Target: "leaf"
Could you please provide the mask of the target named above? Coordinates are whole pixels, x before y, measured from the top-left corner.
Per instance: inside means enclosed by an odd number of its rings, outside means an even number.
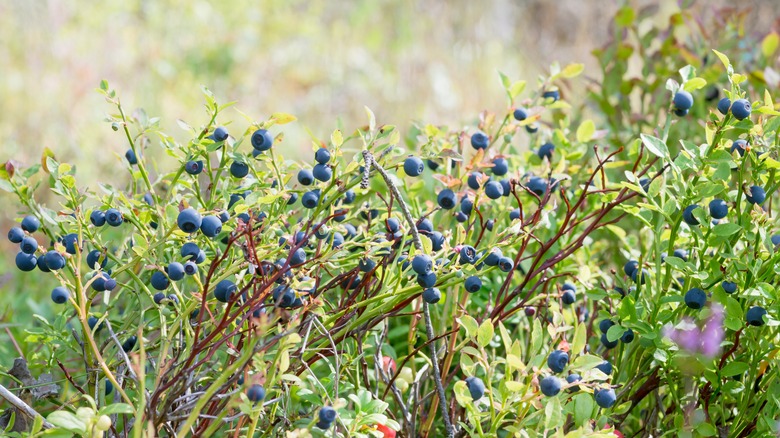
[[[640,137],[644,145],[649,151],[655,155],[660,158],[669,158],[669,153],[666,144],[660,139],[653,136],[648,135],[644,134],[640,134]]]
[[[591,140],[595,132],[595,125],[593,121],[588,119],[583,122],[578,128],[576,133],[576,137],[578,142],[583,143],[587,142]]]
[[[521,94],[524,90],[526,86],[526,81],[520,80],[522,81],[517,81],[512,84],[509,89],[509,93],[512,98],[514,98]]]
[[[740,231],[742,227],[737,224],[731,223],[725,223],[716,225],[713,229],[713,233],[718,236],[729,236],[736,233]]]
[[[52,150],[47,147],[45,147],[41,157],[41,164],[43,168],[46,173],[50,173],[50,170],[48,166],[48,158],[55,159],[55,156]]]
[[[586,371],[594,368],[598,365],[604,362],[604,358],[590,354],[585,354],[577,357],[571,365],[570,369],[575,370]]]
[[[761,46],[763,54],[765,58],[770,58],[774,53],[777,49],[780,42],[780,36],[775,31],[766,35],[763,40]]]
[[[278,112],[272,114],[271,118],[275,123],[280,124],[286,124],[294,121],[298,119],[296,117],[292,115],[287,113]]]
[[[713,51],[718,57],[723,64],[726,69],[727,67],[727,69],[731,66],[729,58],[724,54],[714,49],[713,50]]]
[[[545,429],[553,429],[557,428],[561,426],[563,422],[563,411],[561,406],[559,397],[549,397],[547,403],[545,407]]]
[[[364,108],[368,117],[369,121],[369,131],[373,132],[375,130],[376,126],[376,119],[375,115],[371,109],[366,106],[364,106]]]
[[[742,374],[749,369],[749,365],[747,363],[739,361],[731,361],[725,365],[721,370],[721,375],[725,377],[729,377]]]
[[[567,78],[572,78],[577,76],[584,71],[584,64],[580,63],[573,63],[568,65],[560,72],[560,76]]]
[[[570,351],[574,354],[579,354],[583,349],[585,345],[587,340],[586,336],[586,328],[585,324],[578,324],[575,330],[574,336]]]
[[[493,338],[494,332],[494,328],[490,319],[486,319],[479,327],[477,335],[477,340],[479,344],[483,347],[487,346]]]
[[[507,91],[511,88],[511,83],[509,79],[503,72],[499,71],[498,72],[503,86]]]
[[[133,414],[134,412],[133,407],[127,404],[123,403],[116,403],[104,407],[100,409],[100,414],[106,415],[117,414]]]
[[[106,91],[107,91],[109,87],[108,84],[107,80],[104,79],[100,81],[100,85],[99,86],[101,90]]]
[[[86,424],[81,421],[78,417],[72,413],[64,410],[60,410],[51,413],[47,418],[48,421],[54,425],[75,433],[84,433],[86,429]]]
[[[477,321],[472,317],[466,314],[457,319],[457,320],[466,331],[468,337],[472,337],[475,336],[479,328]]]
[[[683,90],[691,92],[700,89],[706,86],[707,82],[705,79],[698,77],[690,79],[683,84]]]
[[[593,397],[589,394],[585,393],[581,393],[573,396],[574,408],[574,418],[575,424],[579,427],[589,421],[593,413],[594,403]]]

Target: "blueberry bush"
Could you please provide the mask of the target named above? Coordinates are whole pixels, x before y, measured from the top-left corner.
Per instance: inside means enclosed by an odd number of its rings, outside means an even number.
[[[203,89],[206,114],[196,127],[179,120],[186,142],[159,130],[159,119],[139,110],[128,113],[106,80],[98,88],[111,108],[105,124],[128,144],[115,178],[92,191],[78,185],[76,164],[63,163],[48,149],[38,164],[25,167],[10,159],[0,171],[0,187],[18,198],[20,224],[8,230],[8,239],[20,248],[13,261],[23,276],[45,276],[55,311],[16,332],[20,357],[5,376],[0,395],[11,403],[0,419],[9,436],[425,436],[612,437],[648,432],[656,436],[767,436],[776,432],[780,411],[777,353],[780,241],[772,204],[779,185],[780,115],[771,95],[777,90],[777,33],[737,47],[730,41],[752,41],[734,22],[725,23],[714,50],[703,47],[684,9],[663,28],[649,26],[649,14],[625,6],[614,19],[614,40],[595,52],[604,79],[582,84],[583,64],[555,65],[533,85],[501,75],[508,106],[461,129],[418,123],[407,133],[379,121],[368,107],[365,126],[333,130],[325,140],[312,135],[311,160],[301,163],[285,159],[284,125],[297,121],[293,115],[277,112],[259,122]],[[146,157],[158,147],[168,156],[159,162]],[[581,103],[566,98],[578,90],[587,95]],[[635,59],[643,60],[641,73],[629,72]],[[39,201],[45,190],[57,201]]]

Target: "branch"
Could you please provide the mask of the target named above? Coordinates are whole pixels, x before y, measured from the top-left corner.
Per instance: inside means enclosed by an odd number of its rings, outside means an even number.
[[[364,182],[367,182],[367,177],[372,166],[381,175],[393,195],[397,199],[401,210],[410,228],[415,248],[421,252],[425,252],[414,219],[411,214],[408,207],[399,190],[383,167],[376,162],[371,152],[366,149],[362,152],[365,163],[365,167]],[[430,342],[430,349],[432,368],[440,405],[448,438],[453,438],[455,433],[453,426],[450,419],[446,394],[442,382],[438,361],[438,357],[435,342]],[[427,302],[423,302],[423,310],[426,328],[426,334],[429,340],[433,340],[435,336],[429,310],[429,306]]]
[[[20,411],[27,415],[29,417],[33,419],[39,417],[43,418],[40,414],[18,397],[7,389],[7,388],[0,384],[0,396],[3,398]],[[54,428],[55,426],[44,419],[43,420],[43,428],[48,429]]]

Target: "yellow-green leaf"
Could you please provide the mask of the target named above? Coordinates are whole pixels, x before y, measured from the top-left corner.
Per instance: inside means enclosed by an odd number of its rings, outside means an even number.
[[[585,324],[577,324],[577,326],[575,329],[574,338],[572,343],[571,350],[572,354],[577,355],[582,351],[586,343],[586,328]]]
[[[477,340],[480,345],[484,347],[489,344],[494,334],[494,328],[490,320],[488,318],[480,325],[477,334]]]
[[[577,76],[584,71],[584,64],[580,63],[572,63],[563,68],[560,74],[563,77],[568,78],[572,78]]]
[[[765,58],[770,58],[774,53],[777,49],[780,44],[780,36],[776,32],[772,32],[765,36],[762,42],[762,52]]]
[[[695,77],[687,81],[683,85],[683,89],[686,91],[694,91],[703,88],[708,82],[704,79],[699,77]]]
[[[297,120],[297,118],[291,114],[283,113],[277,112],[279,113],[273,113],[271,118],[275,123],[280,124],[284,124],[292,122],[296,120]]]
[[[576,137],[578,142],[583,143],[587,142],[591,140],[595,132],[595,126],[593,121],[588,119],[583,122],[578,128],[576,133]]]
[[[341,131],[337,129],[336,128],[331,135],[331,143],[336,147],[340,147],[343,143],[343,136]]]
[[[466,331],[467,337],[473,337],[476,333],[479,327],[477,321],[472,317],[466,314],[457,319],[457,320]]]
[[[727,69],[731,66],[730,61],[728,57],[724,54],[714,49],[713,50],[713,51],[718,57],[721,61],[726,69]]]
[[[511,97],[514,98],[523,92],[526,85],[526,81],[520,80],[522,81],[517,81],[512,84],[509,90]]]

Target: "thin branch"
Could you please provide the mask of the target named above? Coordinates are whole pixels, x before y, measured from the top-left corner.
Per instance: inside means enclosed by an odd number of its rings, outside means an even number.
[[[401,210],[406,220],[409,225],[415,247],[420,253],[424,252],[424,248],[414,220],[405,201],[402,196],[398,188],[391,179],[389,175],[384,168],[375,161],[371,152],[366,149],[362,152],[365,163],[365,169],[364,182],[372,166],[380,174],[393,195],[397,199]],[[448,438],[453,438],[455,434],[453,426],[450,420],[448,405],[444,388],[441,377],[438,361],[437,349],[434,341],[430,345],[430,350],[433,374],[436,385],[440,406]],[[423,310],[426,328],[426,333],[429,340],[435,339],[433,327],[430,315],[429,306],[427,302],[423,302]]]
[[[29,417],[34,419],[40,416],[43,420],[43,427],[46,429],[50,429],[56,427],[44,419],[40,414],[18,397],[7,389],[7,388],[0,384],[0,396],[2,397],[17,409],[25,414]]]

